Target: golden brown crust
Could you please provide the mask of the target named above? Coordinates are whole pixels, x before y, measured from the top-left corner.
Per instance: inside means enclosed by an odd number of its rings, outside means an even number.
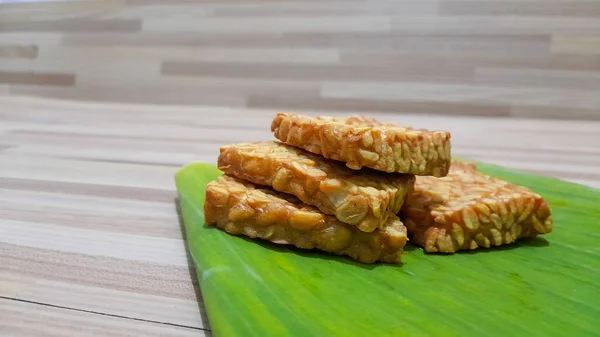
[[[313,207],[303,204],[295,197],[257,186],[230,176],[224,175],[217,180],[208,184],[204,209],[206,223],[223,229],[228,233],[237,235],[241,234],[254,238],[260,238],[279,244],[291,244],[304,249],[318,249],[340,255],[347,255],[362,263],[373,263],[379,261],[395,263],[400,261],[402,250],[407,240],[406,229],[396,216],[390,217],[384,229],[368,233],[360,231],[354,226],[350,226],[338,221],[335,217],[323,214]]]
[[[278,142],[259,142],[236,144],[222,147],[218,162],[218,168],[228,174],[257,184],[270,186],[279,191],[295,195],[303,202],[317,207],[324,213],[336,216],[339,221],[356,226],[363,231],[370,232],[385,225],[389,217],[397,214],[414,183],[414,176],[401,174],[384,174],[371,170],[354,171],[347,168],[342,164]]]
[[[511,243],[518,239],[548,233],[552,230],[549,205],[541,197],[525,187],[513,185],[500,179],[490,177],[476,171],[475,164],[453,162],[448,175],[443,178],[417,177],[414,192],[407,200],[401,212],[401,216],[407,227],[413,243],[423,246],[426,252],[435,252],[452,253],[458,250],[495,246]]]
[[[451,162],[450,143],[450,133],[443,131],[418,130],[394,124],[380,123],[373,119],[362,117],[339,118],[325,117],[309,117],[291,114],[279,113],[272,122],[271,128],[276,138],[290,145],[298,147],[331,159],[345,162],[348,167],[357,170],[363,167],[373,168],[380,171],[406,173],[416,175],[429,175],[441,177],[446,175]]]

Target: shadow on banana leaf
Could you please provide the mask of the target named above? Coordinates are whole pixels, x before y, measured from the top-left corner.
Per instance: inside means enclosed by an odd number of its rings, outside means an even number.
[[[401,265],[383,264],[380,263],[376,264],[363,264],[353,261],[350,257],[344,256],[340,256],[319,251],[315,249],[303,249],[290,245],[282,245],[262,240],[255,240],[245,237],[237,236],[237,238],[252,242],[272,251],[274,251],[283,254],[292,254],[301,256],[310,259],[323,259],[337,262],[368,270],[372,270],[382,265],[399,266]]]
[[[280,245],[272,243],[268,241],[261,240],[257,240],[242,236],[236,236],[237,238],[260,245],[266,249],[285,254],[293,254],[302,256],[308,258],[315,258],[331,260],[370,270],[374,269],[380,266],[397,267],[402,267],[404,263],[396,264],[385,263],[367,264],[363,264],[353,261],[350,257],[344,256],[338,256],[315,250],[310,250],[298,248],[290,245]],[[457,252],[457,254],[484,254],[498,252],[507,251],[522,247],[545,247],[549,245],[548,241],[541,237],[521,239],[511,244],[488,248],[481,247],[475,250],[465,250]],[[408,242],[404,249],[405,255],[422,250],[422,248]],[[451,258],[452,254],[432,253],[428,255],[444,256]],[[220,230],[212,227],[210,229]]]
[[[539,237],[535,237],[533,238],[526,238],[520,239],[513,243],[504,245],[487,248],[481,247],[474,250],[463,250],[456,253],[460,254],[482,254],[500,252],[507,251],[515,249],[522,247],[544,247],[549,246],[549,242],[545,238]]]
[[[401,268],[404,263],[396,264],[388,264],[384,263],[370,264],[362,264],[354,261],[350,258],[346,256],[339,256],[322,252],[314,249],[303,249],[290,245],[282,245],[273,243],[265,240],[253,239],[240,235],[232,236],[232,239],[244,240],[261,246],[266,249],[282,254],[292,254],[311,259],[323,259],[337,262],[368,270],[386,266],[391,267]],[[474,250],[459,251],[458,254],[485,254],[510,250],[521,247],[545,247],[549,245],[548,241],[541,237],[521,239],[511,244],[489,248],[481,248]],[[194,271],[194,264],[186,243],[186,252],[192,280],[195,280],[194,287],[197,288],[197,278]],[[185,240],[185,229],[180,209],[179,198],[175,202],[178,213],[182,235]],[[405,255],[422,250],[422,248],[409,243],[404,247]],[[430,255],[446,256],[451,259],[452,254],[432,254]],[[219,231],[219,229],[204,225],[206,229]],[[198,290],[199,302],[201,298]],[[205,325],[209,323],[206,320]],[[205,320],[205,315],[202,320]]]

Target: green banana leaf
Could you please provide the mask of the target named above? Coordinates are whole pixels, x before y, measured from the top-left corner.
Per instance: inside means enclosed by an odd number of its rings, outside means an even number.
[[[587,336],[600,335],[600,191],[558,180],[522,173],[491,165],[478,165],[482,172],[531,188],[551,203],[555,225],[551,234],[502,247],[447,255],[427,255],[419,248],[407,245],[402,265],[362,265],[345,258],[235,237],[216,229],[204,227],[203,207],[206,184],[221,174],[213,165],[192,162],[175,175],[189,248],[195,262],[205,305],[214,336],[464,336]]]

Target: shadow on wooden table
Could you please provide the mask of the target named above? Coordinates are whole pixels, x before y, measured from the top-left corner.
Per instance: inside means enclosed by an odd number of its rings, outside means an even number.
[[[179,222],[182,238],[184,241],[184,243],[190,278],[192,282],[198,305],[199,312],[200,312],[202,321],[202,325],[205,331],[205,336],[210,337],[213,335],[210,332],[210,326],[209,322],[203,302],[203,300],[195,266],[195,264],[189,250],[183,217],[181,211],[180,205],[179,198],[175,198],[174,201]]]

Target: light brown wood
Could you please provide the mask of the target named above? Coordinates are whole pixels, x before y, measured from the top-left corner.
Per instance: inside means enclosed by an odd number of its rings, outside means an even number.
[[[6,45],[4,46],[0,46],[0,59],[5,58],[22,58],[33,59],[37,57],[38,50],[37,46],[31,45],[30,46],[26,45]]]
[[[79,336],[183,336],[193,337],[210,335],[201,330],[162,324],[157,322],[128,319],[120,316],[102,315],[89,311],[68,309],[63,307],[42,305],[26,301],[18,301],[0,298],[0,333],[5,336],[62,336],[75,334]]]
[[[41,85],[64,86],[73,86],[76,78],[70,74],[35,73],[15,72],[0,72],[0,83],[4,83],[20,85]]]
[[[37,4],[33,3],[2,5],[0,11],[0,95],[27,96],[110,102],[224,106],[280,109],[363,110],[380,112],[591,120],[600,120],[600,104],[597,97],[600,90],[600,2],[584,0],[473,1],[467,0],[366,0],[280,1],[258,0],[214,1],[153,1],[93,0]]]

